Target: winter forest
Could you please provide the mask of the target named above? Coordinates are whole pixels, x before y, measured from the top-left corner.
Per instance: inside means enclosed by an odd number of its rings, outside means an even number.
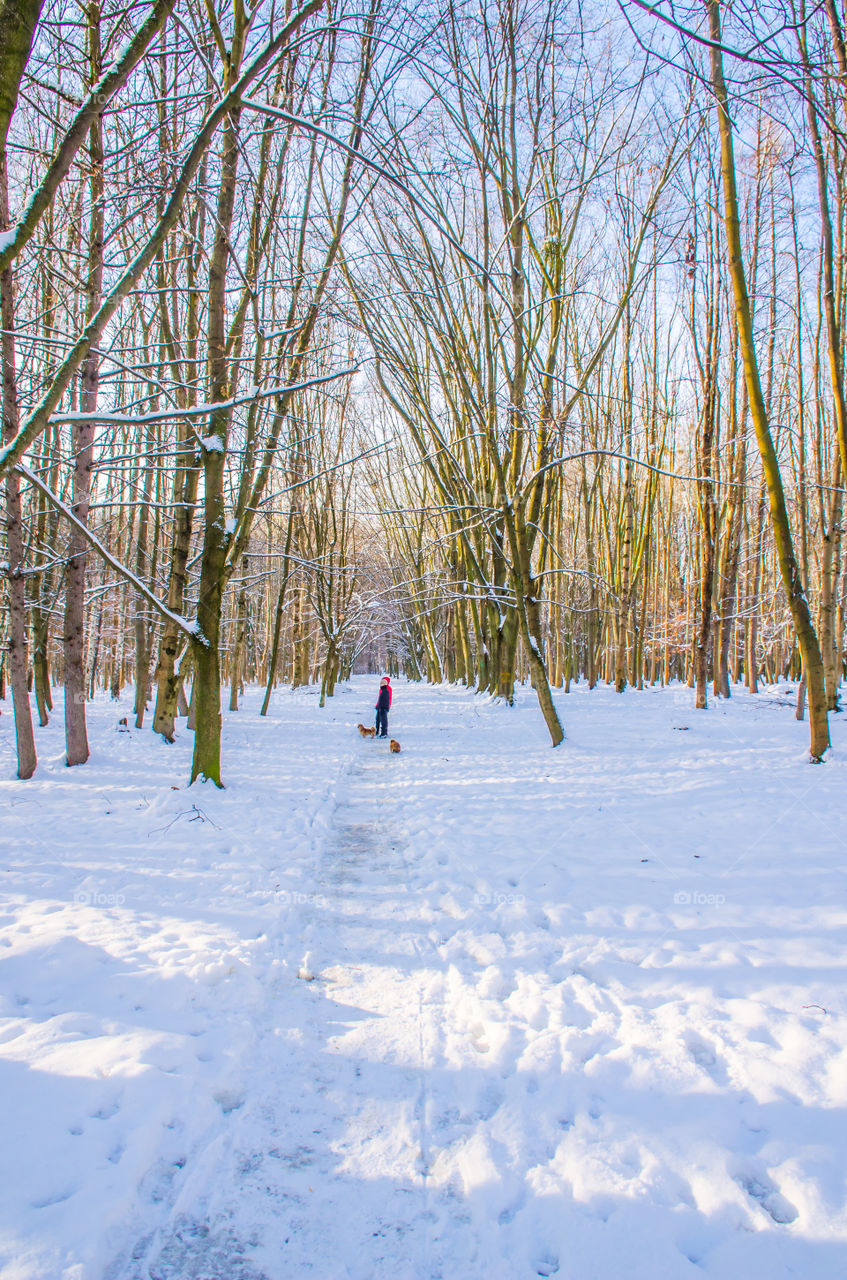
[[[6,1107],[0,1273],[9,1280],[532,1280],[843,1277],[847,1258],[843,809],[847,428],[847,17],[838,0],[577,3],[573,0],[435,0],[418,6],[333,0],[0,0],[0,333],[1,337],[0,766],[4,892],[0,908],[0,1075]],[[380,680],[387,675],[391,748],[370,738]]]

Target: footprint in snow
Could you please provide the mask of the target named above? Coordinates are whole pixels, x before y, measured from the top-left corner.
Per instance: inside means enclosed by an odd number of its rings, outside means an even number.
[[[293,1169],[302,1169],[307,1168],[314,1164],[316,1159],[314,1150],[306,1146],[299,1146],[291,1152],[280,1153],[278,1157],[286,1167]]]
[[[564,1000],[562,1016],[565,1027],[580,1030],[588,1030],[595,1020],[595,1013],[577,999],[573,999],[569,1004]]]
[[[576,1060],[585,1066],[594,1059],[612,1052],[617,1045],[613,1038],[603,1032],[588,1036],[588,1041],[579,1052],[575,1054]]]
[[[116,1102],[105,1104],[94,1112],[90,1113],[90,1118],[104,1121],[112,1118],[117,1114],[120,1108]]]
[[[479,1121],[488,1122],[500,1108],[503,1103],[504,1097],[503,1091],[494,1081],[489,1081],[484,1086],[469,1109],[464,1109],[459,1120],[464,1124],[475,1123]]]
[[[245,1099],[242,1093],[232,1090],[221,1090],[213,1095],[215,1101],[220,1107],[223,1114],[227,1115],[243,1106]]]
[[[173,1191],[175,1180],[185,1167],[187,1162],[185,1157],[180,1157],[175,1160],[160,1159],[147,1171],[140,1185],[144,1194],[154,1204],[166,1203],[173,1200]]]
[[[536,1275],[543,1277],[549,1277],[558,1274],[559,1270],[559,1261],[558,1257],[551,1255],[545,1255],[535,1263]]]
[[[32,1201],[31,1204],[34,1209],[42,1209],[66,1202],[76,1191],[75,1186],[74,1188],[58,1191]]]
[[[502,1226],[507,1226],[511,1224],[525,1204],[525,1195],[521,1194],[513,1203],[502,1210],[498,1216],[498,1223]]]
[[[798,1210],[784,1197],[762,1173],[757,1176],[751,1175],[742,1175],[737,1178],[739,1184],[751,1198],[758,1202],[776,1224],[784,1226],[795,1221],[798,1216]]]
[[[685,1040],[689,1055],[696,1065],[708,1074],[716,1084],[723,1085],[728,1084],[728,1073],[726,1067],[719,1060],[712,1046],[700,1037],[693,1033],[688,1033]]]
[[[151,1266],[144,1272],[161,1280],[232,1280],[267,1280],[265,1274],[254,1267],[246,1257],[246,1246],[231,1233],[213,1234],[206,1223],[183,1220],[159,1252]]]
[[[481,1023],[476,1023],[470,1030],[470,1037],[474,1048],[480,1053],[488,1053],[490,1049],[490,1045],[487,1038],[485,1028]]]

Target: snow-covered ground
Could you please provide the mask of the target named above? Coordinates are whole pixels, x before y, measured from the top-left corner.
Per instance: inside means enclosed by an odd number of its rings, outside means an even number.
[[[552,752],[530,690],[512,711],[453,687],[397,686],[390,725],[403,754],[357,736],[355,722],[370,719],[377,681],[356,678],[321,712],[315,691],[279,692],[265,721],[255,691],[225,723],[225,791],[186,786],[191,735],[166,748],[148,731],[117,732],[129,701],[92,707],[92,763],[70,771],[62,765],[61,712],[38,736],[42,759],[33,782],[15,781],[9,708],[0,719],[3,899],[0,938],[0,1274],[8,1280],[484,1280],[619,1280],[843,1279],[847,1274],[847,1078],[845,846],[847,717],[833,717],[834,753],[823,767],[806,764],[807,726],[795,723],[788,686],[694,712],[689,689],[559,696],[568,741]]]

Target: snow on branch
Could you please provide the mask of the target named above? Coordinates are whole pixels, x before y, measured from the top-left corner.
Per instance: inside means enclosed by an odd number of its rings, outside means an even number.
[[[17,472],[44,495],[66,520],[78,530],[103,560],[140,593],[163,618],[170,621],[191,639],[207,647],[208,643],[195,622],[191,622],[181,615],[174,612],[161,602],[150,588],[106,549],[104,545],[47,484],[24,464],[19,462],[16,467]]]
[[[334,373],[320,376],[295,384],[282,384],[263,390],[254,386],[242,395],[225,401],[205,403],[187,408],[160,411],[137,415],[126,415],[104,412],[87,413],[76,411],[52,414],[48,421],[52,424],[93,423],[108,425],[143,425],[162,421],[187,419],[208,416],[219,411],[304,389],[354,374],[361,368],[358,363]],[[208,442],[202,441],[205,447],[213,448]]]
[[[92,87],[69,126],[44,177],[34,192],[16,225],[0,236],[0,272],[12,263],[32,237],[42,216],[50,205],[80,146],[88,135],[92,122],[102,115],[112,98],[121,89],[174,8],[175,0],[155,0],[148,18],[135,35],[122,48]]]
[[[17,434],[0,449],[0,476],[7,474],[22,458],[26,451],[44,429],[88,352],[99,339],[109,321],[154,259],[177,220],[191,183],[220,123],[240,98],[247,86],[283,55],[287,44],[303,24],[325,4],[326,0],[308,0],[303,8],[290,18],[276,37],[267,43],[252,60],[239,79],[209,112],[199,130],[172,190],[166,206],[151,234],[105,297],[54,375],[50,385]]]

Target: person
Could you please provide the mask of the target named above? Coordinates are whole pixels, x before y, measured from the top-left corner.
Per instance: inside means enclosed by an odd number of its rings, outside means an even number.
[[[384,676],[381,680],[376,706],[376,737],[387,737],[388,712],[391,705],[392,693],[389,676]]]

